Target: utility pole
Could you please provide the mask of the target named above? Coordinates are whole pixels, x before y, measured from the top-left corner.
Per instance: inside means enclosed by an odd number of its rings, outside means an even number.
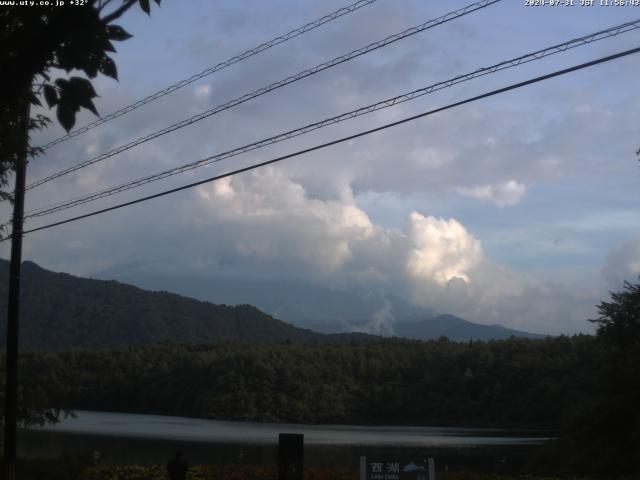
[[[17,457],[17,401],[18,379],[18,353],[21,273],[21,262],[23,227],[25,184],[29,136],[30,97],[31,88],[30,85],[23,100],[25,105],[22,110],[21,127],[24,143],[20,145],[15,167],[15,178],[14,203],[12,224],[10,269],[7,323],[6,350],[5,420],[4,425],[4,459],[7,469],[7,480],[15,480],[16,476],[15,472]]]

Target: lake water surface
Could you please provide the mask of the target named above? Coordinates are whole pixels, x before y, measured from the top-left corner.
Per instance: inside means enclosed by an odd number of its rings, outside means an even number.
[[[548,434],[532,431],[443,427],[326,425],[309,425],[219,421],[180,417],[84,411],[75,411],[75,417],[64,418],[57,424],[34,428],[21,433],[20,450],[24,456],[56,456],[88,454],[97,449],[107,463],[164,463],[177,448],[187,451],[191,459],[199,463],[276,463],[278,433],[304,433],[305,463],[320,466],[356,466],[360,455],[382,455],[406,453],[425,455],[470,456],[484,454],[497,458],[534,448],[548,438]]]
[[[220,421],[180,417],[84,411],[75,411],[76,418],[71,417],[62,419],[60,423],[38,428],[34,430],[64,433],[98,435],[222,443],[277,444],[279,433],[303,433],[305,444],[323,445],[448,446],[529,445],[541,443],[546,438],[534,432],[510,430],[437,427],[383,426],[325,425],[310,425]]]

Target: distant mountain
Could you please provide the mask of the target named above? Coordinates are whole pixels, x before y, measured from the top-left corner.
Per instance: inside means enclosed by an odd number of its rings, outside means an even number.
[[[500,325],[485,325],[474,323],[452,315],[445,314],[421,321],[401,322],[394,325],[394,331],[396,336],[423,340],[436,339],[445,336],[454,341],[483,340],[496,340],[507,339],[511,337],[536,338],[543,338],[546,336],[510,329]]]
[[[271,343],[292,342],[345,343],[353,341],[368,341],[376,338],[362,334],[348,334],[326,335],[297,327],[276,319],[250,305],[229,306],[200,301],[167,292],[152,292],[114,281],[94,280],[49,271],[27,261],[22,264],[22,315],[20,329],[21,347],[26,348],[46,348],[57,349],[75,346],[91,347],[95,346],[140,345],[168,341],[191,343],[209,343],[228,340]],[[8,288],[8,262],[0,259],[0,342],[6,342],[6,308]]]
[[[150,290],[165,290],[218,304],[251,304],[276,318],[282,319],[295,325],[324,333],[345,332],[351,331],[354,327],[372,333],[382,333],[370,328],[371,321],[379,312],[388,310],[395,321],[413,321],[432,317],[440,313],[429,309],[416,306],[396,295],[379,293],[365,290],[344,290],[328,288],[301,281],[264,279],[215,278],[205,277],[150,274],[146,272],[144,267],[133,261],[129,264],[117,266],[98,273],[99,278],[114,279]]]
[[[507,339],[511,337],[528,338],[545,338],[545,335],[538,334],[511,329],[497,324],[491,325],[485,325],[471,322],[450,314],[442,314],[427,319],[406,318],[390,325],[390,331],[378,332],[384,336],[392,336],[423,340],[435,340],[444,336],[453,341],[459,341],[478,340],[482,341]],[[367,326],[367,319],[354,320],[350,325],[329,320],[320,323],[309,325],[312,330],[324,333],[330,333],[362,331],[363,326]]]
[[[455,341],[502,339],[512,336],[530,338],[541,338],[545,336],[509,329],[499,325],[481,325],[450,315],[442,315],[430,309],[416,306],[396,295],[367,291],[330,289],[302,281],[278,281],[254,279],[178,277],[174,275],[146,274],[145,266],[133,263],[114,267],[99,273],[101,278],[115,278],[150,290],[167,290],[214,303],[250,304],[271,315],[300,327],[326,334],[347,333],[356,331],[379,335],[393,335],[426,340],[446,336]]]

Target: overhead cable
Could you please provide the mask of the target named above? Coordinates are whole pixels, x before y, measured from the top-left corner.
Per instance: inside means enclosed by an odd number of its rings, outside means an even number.
[[[361,0],[341,8],[316,20],[266,42],[182,80],[109,114],[74,131],[58,138],[40,147],[42,151],[70,139],[139,108],[144,105],[167,95],[216,72],[249,58],[270,48],[308,32],[336,19],[373,3],[379,0]]]
[[[548,80],[552,78],[607,62],[640,52],[640,47],[631,49],[547,74],[501,88],[435,109],[415,115],[371,129],[308,148],[235,170],[175,188],[91,212],[24,231],[23,233],[27,234],[80,220],[140,203],[225,178],[273,164],[291,158],[339,144],[428,116],[463,105],[533,84]],[[8,235],[3,241],[12,237]]]
[[[400,95],[396,96],[289,131],[183,165],[166,170],[93,193],[36,209],[26,213],[25,218],[41,217],[96,200],[129,190],[159,180],[217,162],[251,151],[308,133],[315,130],[373,112],[394,106],[458,84],[473,79],[544,58],[586,44],[640,28],[640,19],[638,19],[565,42],[486,67]]]
[[[223,111],[234,107],[260,96],[310,76],[381,48],[418,33],[487,7],[502,0],[482,0],[419,25],[390,36],[361,48],[310,68],[232,100],[184,120],[142,137],[104,153],[55,173],[27,185],[26,190],[32,189],[67,174],[109,158],[144,143],[195,123]]]

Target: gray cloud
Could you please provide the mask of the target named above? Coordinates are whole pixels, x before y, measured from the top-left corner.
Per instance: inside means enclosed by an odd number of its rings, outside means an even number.
[[[603,275],[611,289],[618,290],[621,288],[624,281],[637,282],[640,272],[640,235],[611,249],[608,253],[606,259],[606,263],[602,271]]]

